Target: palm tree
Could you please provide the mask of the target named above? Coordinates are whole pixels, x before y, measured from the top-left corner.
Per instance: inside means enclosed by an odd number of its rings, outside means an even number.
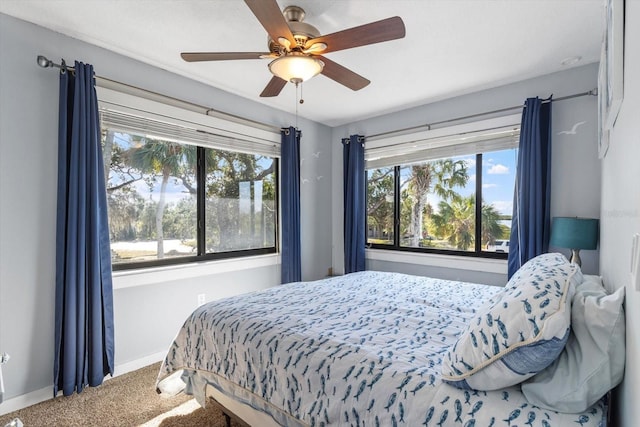
[[[409,228],[412,239],[411,246],[418,247],[423,234],[424,214],[427,203],[427,197],[430,192],[446,200],[459,197],[453,188],[464,187],[467,183],[469,178],[465,161],[449,159],[441,159],[411,166],[411,172],[408,179],[400,187],[407,186],[405,194],[409,197],[411,209],[410,214],[411,219]]]
[[[161,177],[160,193],[155,215],[155,219],[157,246],[157,258],[164,258],[164,248],[163,217],[166,203],[165,198],[167,185],[171,176],[180,178],[192,172],[195,177],[196,147],[178,143],[149,139],[142,137],[126,154],[128,164],[146,174],[150,174]]]
[[[493,204],[485,204],[483,201],[482,208],[482,226],[481,231],[482,243],[485,245],[493,245],[496,239],[501,239],[506,237],[503,228],[498,221],[500,220],[501,216]]]
[[[438,235],[442,236],[453,246],[457,249],[463,250],[467,250],[475,244],[475,194],[471,194],[470,196],[462,198],[457,196],[451,203],[442,200],[439,204],[439,213],[431,215],[431,219]],[[496,238],[502,238],[502,230],[498,222],[500,215],[494,206],[483,202],[481,212],[481,242],[494,242]]]
[[[467,250],[474,244],[475,238],[475,196],[471,195],[467,197],[455,197],[450,204],[444,200],[439,203],[439,212],[432,214],[431,218],[437,234],[443,237],[454,247],[461,250]]]

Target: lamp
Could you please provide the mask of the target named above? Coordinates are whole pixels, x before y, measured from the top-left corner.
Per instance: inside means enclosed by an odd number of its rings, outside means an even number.
[[[320,73],[323,69],[324,63],[318,59],[299,52],[290,52],[276,59],[269,64],[269,70],[276,76],[288,82],[296,83],[300,83],[309,79]]]
[[[552,224],[550,244],[554,246],[566,248],[571,248],[572,252],[570,262],[574,263],[581,267],[581,260],[579,254],[580,249],[593,250],[597,248],[598,238],[598,219],[571,217],[555,217]]]

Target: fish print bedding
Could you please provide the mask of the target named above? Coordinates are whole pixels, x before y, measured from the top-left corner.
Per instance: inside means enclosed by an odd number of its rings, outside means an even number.
[[[518,386],[488,392],[458,389],[441,381],[441,364],[444,356],[484,302],[497,294],[502,288],[393,273],[367,271],[311,282],[299,282],[212,302],[195,310],[178,333],[160,369],[157,385],[159,391],[168,392],[170,379],[181,377],[181,389],[196,397],[201,404],[205,403],[205,386],[210,385],[227,395],[271,416],[282,426],[434,426],[491,427],[495,426],[546,427],[571,426],[589,427],[604,425],[604,406],[600,401],[584,413],[574,414],[560,413],[529,404]]]

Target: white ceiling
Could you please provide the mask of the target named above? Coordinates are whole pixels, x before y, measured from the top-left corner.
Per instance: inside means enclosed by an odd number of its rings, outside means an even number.
[[[297,104],[295,86],[289,83],[277,98],[260,98],[259,94],[271,78],[266,59],[199,63],[185,63],[178,54],[183,51],[268,51],[266,33],[244,2],[239,0],[0,0],[0,12],[16,17],[276,108],[293,114],[297,105],[300,116],[331,126],[335,126],[429,102],[526,79],[598,61],[604,10],[601,0],[278,0],[279,6],[298,5],[306,11],[305,21],[317,27],[323,35],[397,15],[404,19],[406,38],[327,54],[328,58],[368,78],[372,83],[357,93],[321,75],[303,83],[304,105]],[[574,65],[563,65],[561,61],[574,56],[582,58]]]

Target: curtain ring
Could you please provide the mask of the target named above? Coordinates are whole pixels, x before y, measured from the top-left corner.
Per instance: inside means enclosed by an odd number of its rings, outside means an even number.
[[[67,67],[66,63],[64,59],[61,60],[60,70],[60,74],[65,74],[67,71]]]

